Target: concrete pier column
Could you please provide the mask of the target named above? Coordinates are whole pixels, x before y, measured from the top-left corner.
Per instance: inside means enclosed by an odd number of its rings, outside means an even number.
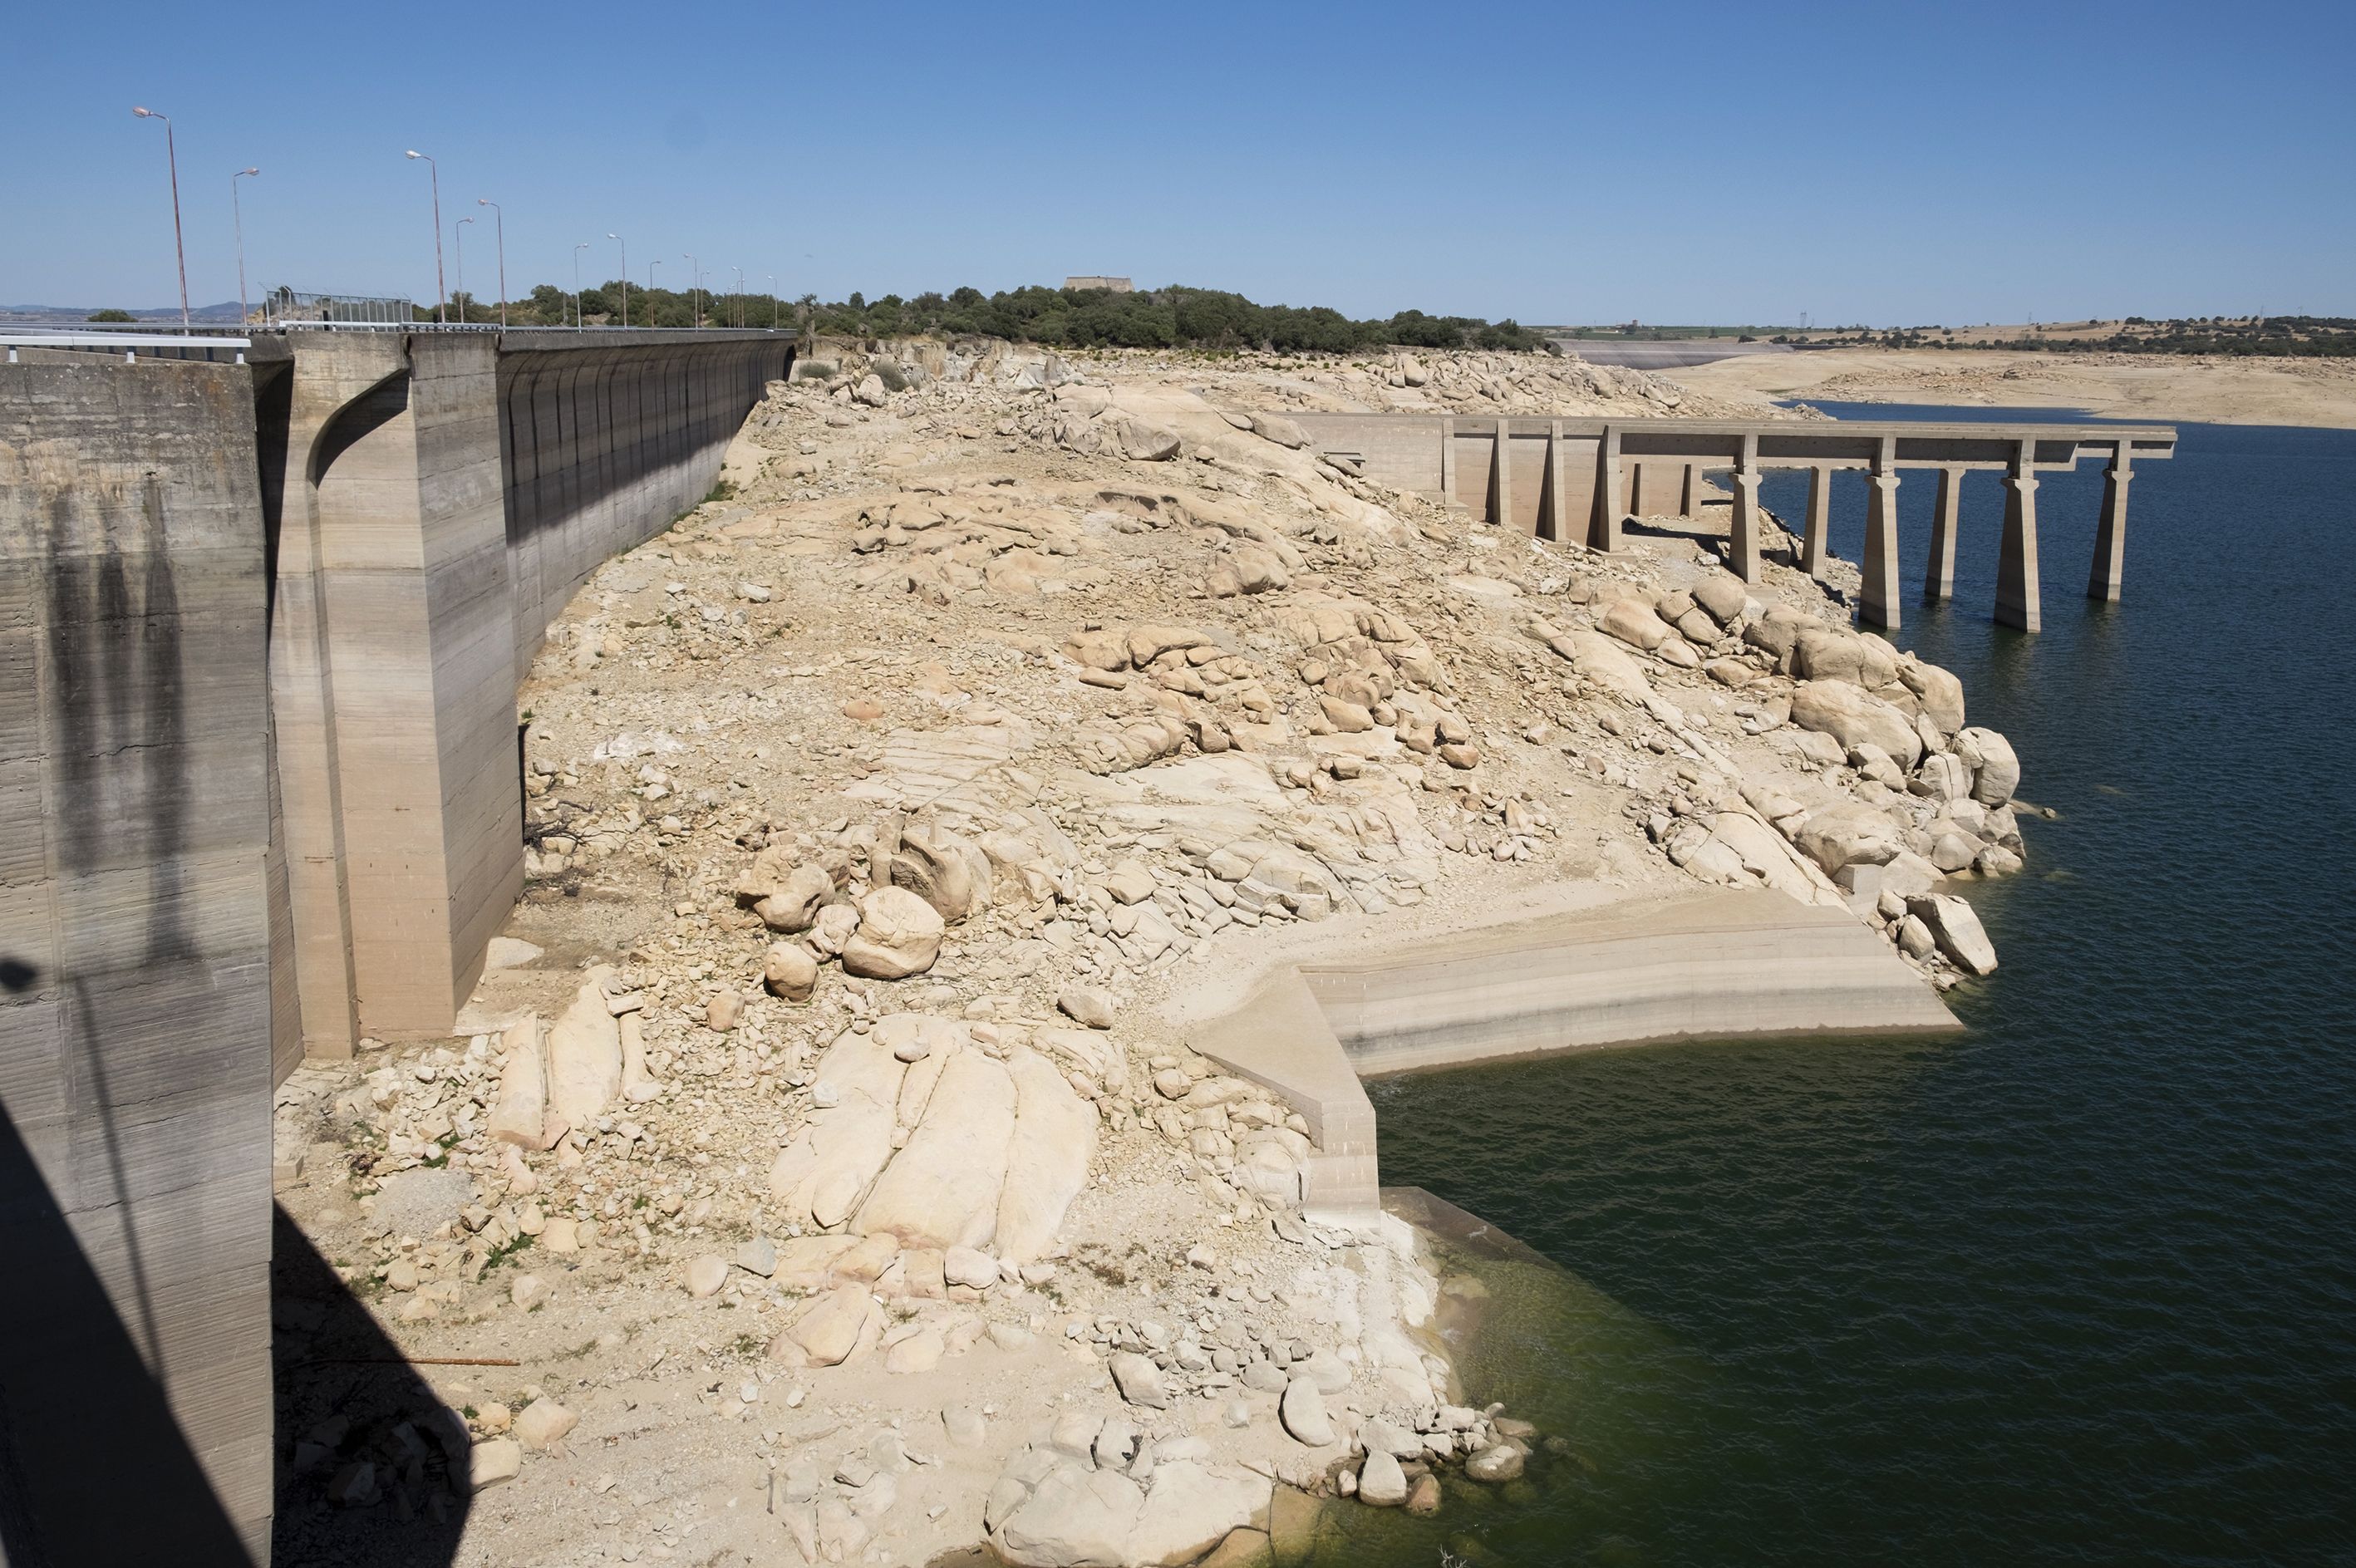
[[[1500,415],[1496,421],[1491,474],[1489,499],[1489,521],[1499,528],[1510,528],[1513,523],[1513,503],[1511,479],[1510,426],[1507,417]]]
[[[2086,591],[2090,599],[2115,603],[2121,597],[2128,486],[2132,477],[2129,447],[2123,438],[2104,473],[2104,486],[2094,553]]]
[[[1932,604],[1945,603],[1953,594],[1959,515],[1960,489],[1964,471],[1954,467],[1942,467],[1937,474],[1932,539],[1922,602]]]
[[[1733,488],[1729,553],[1732,571],[1745,582],[1757,583],[1763,578],[1758,530],[1758,489],[1762,474],[1759,465],[1758,434],[1753,432],[1743,435],[1737,464],[1731,475]]]
[[[1995,616],[1997,622],[2031,634],[2041,630],[2035,500],[2034,440],[2016,441],[2004,482],[2008,491],[2000,549]]]
[[[1869,476],[1870,485],[1859,608],[1859,623],[1894,630],[1901,624],[1899,600],[1898,474],[1895,464],[1895,437],[1885,437],[1879,444]]]
[[[1638,462],[1630,465],[1630,486],[1628,512],[1631,517],[1654,516],[1658,510],[1657,490],[1659,464]],[[1648,489],[1647,479],[1652,479],[1652,486]]]
[[[1678,516],[1685,519],[1692,519],[1696,515],[1701,487],[1700,470],[1698,464],[1688,464],[1682,468]]]
[[[1565,456],[1561,420],[1548,421],[1546,454],[1537,525],[1538,537],[1559,542],[1568,539],[1569,531],[1563,515],[1565,504]]]
[[[1452,417],[1443,416],[1440,421],[1440,495],[1444,507],[1453,507],[1458,504],[1457,488],[1457,456],[1455,447],[1455,422]]]
[[[1609,553],[1618,553],[1621,547],[1622,498],[1622,487],[1619,429],[1607,423],[1601,433],[1588,540],[1590,549]]]
[[[1811,467],[1806,517],[1804,526],[1802,567],[1812,578],[1820,581],[1825,579],[1831,557],[1829,548],[1829,499],[1830,470],[1822,466]]]

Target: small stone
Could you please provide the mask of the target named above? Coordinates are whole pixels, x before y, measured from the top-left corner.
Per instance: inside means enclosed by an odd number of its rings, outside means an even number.
[[[1331,1349],[1321,1349],[1313,1352],[1298,1369],[1299,1373],[1312,1381],[1321,1393],[1338,1394],[1350,1387],[1351,1369]]]
[[[1397,1458],[1385,1449],[1377,1448],[1369,1453],[1358,1473],[1358,1493],[1361,1500],[1372,1506],[1395,1507],[1403,1504],[1408,1498],[1408,1488],[1404,1473]]]
[[[683,1284],[691,1296],[701,1299],[715,1295],[726,1283],[729,1268],[728,1262],[718,1254],[701,1254],[688,1263],[683,1272]]]
[[[1096,987],[1072,987],[1065,989],[1057,997],[1057,1008],[1076,1021],[1090,1029],[1110,1029],[1116,1015],[1116,1001],[1108,992]]]
[[[1336,1442],[1335,1435],[1323,1395],[1316,1382],[1307,1376],[1291,1379],[1281,1399],[1280,1413],[1285,1430],[1298,1441],[1311,1447],[1325,1447]]]
[[[841,711],[844,717],[862,722],[869,722],[880,719],[884,712],[882,705],[872,699],[862,697],[851,699],[843,703]]]
[[[987,1438],[987,1422],[980,1413],[970,1407],[960,1406],[945,1409],[942,1415],[947,1439],[951,1446],[969,1449],[980,1447]]]
[[[741,1017],[743,1003],[741,997],[732,991],[724,991],[712,996],[707,1002],[704,1019],[707,1029],[724,1033],[734,1029]]]
[[[943,1270],[946,1282],[950,1285],[962,1285],[979,1290],[986,1290],[998,1282],[1000,1275],[998,1261],[988,1253],[970,1247],[952,1246],[943,1253]]]
[[[1490,1484],[1500,1484],[1518,1478],[1523,1473],[1525,1462],[1523,1452],[1511,1444],[1498,1444],[1478,1450],[1466,1460],[1465,1470],[1470,1478]]]
[[[578,1222],[571,1217],[558,1216],[548,1219],[538,1242],[539,1245],[556,1254],[568,1256],[580,1251]]]
[[[1119,1352],[1109,1358],[1109,1370],[1123,1398],[1128,1403],[1157,1409],[1167,1408],[1169,1398],[1160,1369],[1146,1356],[1133,1352]]]
[[[517,1276],[510,1285],[510,1301],[519,1310],[529,1311],[545,1303],[550,1298],[551,1291],[546,1282],[537,1274],[526,1273]]]
[[[926,1328],[896,1342],[885,1353],[885,1370],[889,1372],[902,1374],[926,1372],[934,1370],[946,1353],[946,1340],[939,1329]]]
[[[775,943],[767,951],[764,970],[764,983],[772,993],[786,1001],[808,1001],[815,990],[819,970],[817,958],[801,943]]]
[[[543,1397],[531,1401],[515,1418],[512,1430],[526,1450],[535,1451],[544,1449],[565,1436],[577,1424],[578,1416],[552,1400]]]
[[[522,1445],[512,1437],[495,1437],[475,1445],[470,1455],[469,1474],[470,1489],[477,1492],[514,1478],[519,1474],[523,1454]]]
[[[735,1266],[763,1278],[774,1276],[777,1266],[777,1255],[774,1242],[764,1236],[757,1236],[739,1245],[733,1258]]]
[[[1414,1481],[1407,1496],[1405,1506],[1408,1513],[1419,1517],[1429,1517],[1439,1512],[1442,1498],[1440,1483],[1436,1475],[1428,1471]]]

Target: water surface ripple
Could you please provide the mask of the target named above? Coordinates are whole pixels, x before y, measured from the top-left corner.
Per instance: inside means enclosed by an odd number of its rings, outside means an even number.
[[[1509,1398],[1544,1412],[1574,1448],[1516,1499],[1451,1504],[1454,1545],[1493,1562],[2244,1564],[2356,1562],[2356,982],[2351,981],[2351,705],[2356,694],[2356,432],[2185,425],[2177,459],[2145,469],[2134,490],[2124,605],[2083,600],[2099,473],[2042,480],[2046,633],[2030,639],[1990,624],[2000,492],[1992,475],[1967,480],[1957,602],[1909,617],[1900,641],[1964,677],[1975,720],[2004,730],[2024,758],[2023,795],[2061,814],[2029,825],[2029,872],[1973,894],[2003,958],[1999,973],[1953,997],[1970,1032],[1944,1041],[1699,1042],[1422,1075],[1375,1085],[1387,1181],[1422,1185],[1501,1225],[1566,1267],[1591,1303],[1516,1327]],[[1911,475],[1901,495],[1906,582],[1921,582],[1932,485]],[[1833,538],[1845,560],[1861,553],[1863,480],[1837,487]],[[2069,417],[2005,411],[1858,408],[1849,417]],[[1765,504],[1797,519],[1804,480],[1769,480]]]

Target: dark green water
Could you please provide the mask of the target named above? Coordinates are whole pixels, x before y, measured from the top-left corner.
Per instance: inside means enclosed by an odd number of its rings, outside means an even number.
[[[2023,795],[2062,814],[2030,824],[2029,871],[1974,893],[2003,967],[1951,997],[1969,1032],[1933,1044],[1863,1040],[1697,1042],[1453,1072],[1376,1083],[1386,1182],[1420,1185],[1505,1228],[1568,1271],[1505,1267],[1497,1325],[1475,1376],[1570,1441],[1511,1497],[1456,1498],[1436,1523],[1335,1558],[1436,1563],[1442,1543],[1479,1561],[1517,1563],[2311,1563],[2356,1562],[2356,840],[2350,805],[2356,693],[2356,432],[2197,426],[2136,482],[2123,605],[2082,599],[2100,475],[2046,477],[2040,487],[2046,632],[2026,638],[1989,622],[2001,496],[1992,475],[1968,480],[1956,603],[1908,615],[1900,641],[1964,677],[1975,720],[2006,731],[2024,759]],[[1920,583],[1932,485],[1910,478],[1901,496],[1907,582]],[[1862,484],[1837,491],[1835,549],[1851,560],[1862,550]],[[2035,418],[2015,411],[1835,409],[1852,417]],[[1765,504],[1796,520],[1804,480],[1770,480]]]

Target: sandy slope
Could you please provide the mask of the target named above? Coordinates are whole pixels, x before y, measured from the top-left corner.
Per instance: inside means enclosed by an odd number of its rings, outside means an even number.
[[[2000,351],[1837,349],[1736,358],[1676,370],[1672,379],[1712,400],[1802,398],[1805,400],[2071,407],[2103,417],[2224,423],[2356,428],[2356,362]]]

